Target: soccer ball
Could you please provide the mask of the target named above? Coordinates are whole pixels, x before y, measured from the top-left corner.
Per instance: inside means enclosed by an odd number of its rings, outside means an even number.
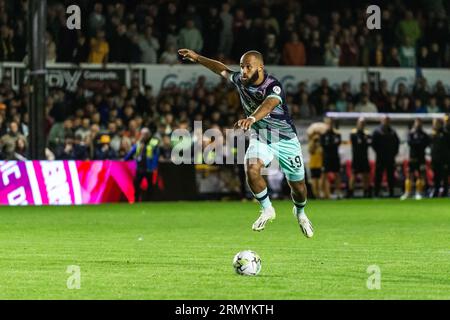
[[[250,250],[246,250],[240,252],[236,254],[233,260],[233,265],[235,272],[241,275],[256,276],[260,272],[261,268],[261,260],[259,256],[256,252]]]

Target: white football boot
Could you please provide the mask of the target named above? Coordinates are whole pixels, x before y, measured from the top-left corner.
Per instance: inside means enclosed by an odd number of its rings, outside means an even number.
[[[415,196],[415,200],[422,200],[422,195],[420,193],[416,193]]]
[[[408,199],[409,198],[409,194],[407,193],[405,193],[400,197],[400,201],[401,199],[402,201]]]
[[[305,214],[298,214],[295,205],[293,208],[293,213],[297,220],[302,232],[307,238],[311,238],[313,236],[314,232],[314,230],[312,224]]]
[[[261,213],[259,217],[254,223],[252,227],[253,231],[262,231],[265,227],[266,223],[269,221],[273,221],[276,217],[275,209],[272,206],[267,208],[259,210]]]

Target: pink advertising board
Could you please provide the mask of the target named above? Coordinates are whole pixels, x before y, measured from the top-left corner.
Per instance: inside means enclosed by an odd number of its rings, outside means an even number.
[[[70,161],[0,161],[0,205],[65,205],[96,204],[112,202],[134,202],[134,194],[133,179],[136,168],[135,161]]]

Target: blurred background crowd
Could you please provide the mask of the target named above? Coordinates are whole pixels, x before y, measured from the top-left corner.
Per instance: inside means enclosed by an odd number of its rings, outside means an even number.
[[[363,1],[350,0],[343,3],[337,1],[289,0],[210,1],[200,0],[191,5],[188,1],[166,0],[97,1],[85,0],[48,0],[47,43],[47,58],[49,62],[132,63],[157,63],[170,64],[181,63],[175,51],[179,47],[190,48],[205,55],[230,63],[237,63],[243,51],[253,49],[263,52],[267,65],[358,66],[421,67],[434,68],[450,67],[449,20],[450,5],[448,1],[439,0],[393,1],[374,1],[382,7],[381,30],[372,31],[366,28],[366,9],[368,4]],[[27,0],[8,1],[0,0],[0,61],[22,61],[26,54],[26,32]],[[73,31],[66,28],[66,7],[72,4],[79,4],[82,14],[82,30]]]
[[[48,0],[47,42],[47,61],[77,63],[127,63],[172,64],[184,63],[178,58],[177,49],[184,46],[228,64],[236,64],[245,50],[254,49],[263,52],[266,65],[323,66],[360,66],[450,68],[450,2],[437,0],[425,1],[378,1],[382,7],[382,30],[369,31],[366,27],[366,4],[360,1],[346,1],[345,7],[336,1],[253,0],[245,1],[197,1],[195,6],[184,1],[149,0],[111,1],[76,1],[82,10],[83,30],[67,30],[65,8],[74,1]],[[160,142],[161,161],[169,161],[173,144],[169,135],[177,128],[192,129],[194,121],[202,121],[204,131],[209,128],[230,129],[238,118],[243,117],[238,94],[224,78],[216,87],[207,87],[205,77],[200,76],[194,86],[188,89],[169,85],[158,93],[150,86],[142,86],[138,80],[132,80],[129,87],[123,86],[118,90],[106,89],[96,93],[79,86],[75,92],[53,89],[49,90],[46,101],[47,159],[122,159],[138,140],[140,130],[146,126]],[[355,93],[347,81],[331,88],[326,77],[311,86],[301,81],[285,98],[294,119],[319,120],[328,111],[344,112],[435,113],[450,113],[450,93],[442,81],[431,83],[419,75],[412,89],[401,83],[392,90],[392,84],[382,79],[377,89],[364,82]],[[19,90],[13,90],[10,77],[4,76],[0,84],[0,159],[12,159],[23,160],[28,158],[29,85],[22,85]],[[26,61],[27,0],[8,1],[0,0],[0,61]],[[325,2],[328,10],[321,10]]]

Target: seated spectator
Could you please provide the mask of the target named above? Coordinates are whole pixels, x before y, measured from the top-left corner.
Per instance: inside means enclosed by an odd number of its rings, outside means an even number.
[[[389,49],[389,54],[386,59],[386,63],[385,66],[390,67],[400,67],[401,65],[397,47],[393,47]]]
[[[97,160],[117,159],[117,155],[115,151],[111,148],[110,144],[111,140],[109,135],[102,135],[100,138],[100,142],[98,146],[96,147],[94,159]]]
[[[160,153],[159,162],[171,162],[172,146],[171,140],[169,135],[163,135],[162,138],[160,148]]]
[[[361,98],[360,102],[358,102],[355,106],[355,112],[359,112],[374,113],[378,112],[378,110],[374,103],[373,103],[369,100],[369,96],[366,94],[364,94]]]
[[[283,48],[283,63],[286,65],[304,66],[306,63],[306,57],[305,48],[303,42],[299,41],[298,33],[292,32],[290,37],[290,41],[286,43]]]
[[[161,64],[167,64],[171,65],[178,64],[180,63],[179,58],[179,56],[174,45],[169,45],[163,53],[161,54],[160,61]]]
[[[16,160],[23,161],[27,160],[27,143],[25,139],[21,137],[19,137],[16,141],[16,145],[15,147],[13,159]]]
[[[16,148],[17,140],[21,139],[26,142],[26,138],[19,131],[19,126],[17,122],[13,121],[9,124],[9,128],[8,133],[1,137],[0,140],[0,150],[2,150],[3,156],[6,159],[13,159],[14,157],[14,153]]]
[[[416,98],[414,101],[415,108],[414,112],[417,113],[427,113],[427,109],[420,98]]]
[[[438,105],[437,106],[437,101],[435,97],[431,97],[428,106],[426,108],[427,112],[430,113],[439,113],[441,111]]]
[[[324,65],[327,66],[339,66],[339,62],[341,53],[341,49],[339,45],[335,41],[335,40],[334,36],[329,36],[327,43],[325,43],[325,48],[324,46],[325,51],[324,56]]]

